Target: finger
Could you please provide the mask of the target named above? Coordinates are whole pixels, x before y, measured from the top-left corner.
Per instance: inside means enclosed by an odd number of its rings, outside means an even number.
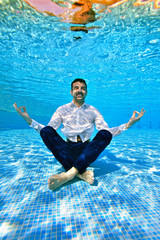
[[[131,117],[136,118],[139,116],[139,112],[138,111],[134,111],[133,114],[134,115]],[[138,116],[136,116],[137,113]]]
[[[16,103],[13,104],[13,105],[16,110],[18,108]]]
[[[141,118],[144,114],[145,113],[144,108],[143,108],[139,114],[139,115],[137,116]]]
[[[22,107],[19,107],[19,109],[22,113],[21,109],[23,109],[23,112],[26,112],[26,108],[24,106],[20,106]]]
[[[134,111],[135,113],[136,115],[136,113],[139,114],[139,112],[138,111]]]
[[[145,112],[143,107],[139,115],[142,116],[143,116]]]
[[[133,111],[132,118],[135,117],[135,111]]]
[[[141,111],[141,113],[145,114],[143,113],[147,112],[144,110],[144,107]]]
[[[141,115],[143,116],[144,115],[146,111],[144,111]]]
[[[142,117],[140,116],[142,115],[141,112],[135,111],[136,115],[137,114],[136,118]]]
[[[15,109],[18,113],[19,115],[20,111],[16,103],[14,104],[13,105]]]

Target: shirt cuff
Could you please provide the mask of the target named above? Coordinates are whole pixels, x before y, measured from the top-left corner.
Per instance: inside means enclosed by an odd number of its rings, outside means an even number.
[[[118,127],[114,127],[107,130],[110,131],[113,137],[120,135],[123,131],[128,130],[124,127],[126,127],[126,124],[123,124]]]
[[[126,123],[121,125],[120,126],[120,131],[124,131],[127,130],[126,127]]]
[[[40,132],[39,127],[39,123],[32,119],[32,122],[30,126],[32,128],[39,132]]]

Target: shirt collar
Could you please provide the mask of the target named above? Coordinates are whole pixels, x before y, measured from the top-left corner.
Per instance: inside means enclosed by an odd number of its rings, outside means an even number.
[[[72,101],[70,106],[73,107],[79,108],[74,104],[74,102],[73,101]],[[88,105],[84,102],[82,106],[80,108],[88,107],[86,106]]]

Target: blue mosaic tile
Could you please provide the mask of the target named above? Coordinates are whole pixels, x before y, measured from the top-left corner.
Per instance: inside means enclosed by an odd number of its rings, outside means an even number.
[[[22,132],[27,136],[26,140],[21,141],[19,137],[20,131],[14,131],[14,140],[10,141],[10,147],[8,150],[8,143],[5,139],[11,139],[10,132],[4,131],[0,137],[0,159],[3,170],[0,175],[0,238],[3,240],[39,240],[43,239],[66,240],[72,239],[79,240],[100,240],[109,239],[113,240],[144,239],[160,239],[160,205],[159,175],[153,173],[160,168],[158,156],[160,160],[160,151],[158,143],[154,142],[154,152],[156,152],[156,157],[151,158],[146,149],[150,152],[152,149],[152,142],[145,141],[145,132],[143,132],[143,139],[137,132],[121,135],[121,143],[117,140],[108,148],[104,152],[91,167],[94,171],[98,185],[91,186],[84,182],[76,179],[54,192],[47,189],[47,178],[54,173],[63,171],[61,167],[53,158],[51,163],[47,163],[47,158],[50,159],[51,155],[44,147],[43,151],[46,161],[39,154],[38,148],[39,140],[36,132],[34,136],[34,143],[28,140],[31,130],[23,130]],[[103,166],[109,166],[110,171],[101,175],[99,169]],[[19,153],[11,151],[17,143],[19,149]],[[134,155],[130,154],[132,150],[136,151],[137,160],[133,162]],[[127,147],[123,156],[123,147],[127,141]],[[135,164],[143,158],[144,164]],[[135,143],[137,137],[138,147],[133,144],[133,140]],[[157,142],[160,134],[157,132]],[[119,154],[124,157],[118,157]]]

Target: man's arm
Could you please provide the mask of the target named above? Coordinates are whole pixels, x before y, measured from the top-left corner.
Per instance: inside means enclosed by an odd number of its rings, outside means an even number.
[[[133,112],[133,114],[128,123],[124,124],[122,124],[122,125],[118,127],[110,128],[109,130],[112,134],[113,137],[118,135],[122,132],[128,129],[132,126],[137,122],[139,121],[142,116],[143,116],[145,112],[143,108],[140,113],[136,111]],[[136,118],[136,114],[138,114],[137,116]]]
[[[117,127],[109,128],[108,124],[104,121],[103,117],[97,110],[97,114],[95,120],[95,124],[98,131],[102,129],[105,129],[111,132],[112,136],[114,137],[118,135],[124,131],[128,129],[134,124],[139,121],[142,116],[143,116],[145,112],[143,108],[140,113],[136,111],[134,111],[132,116],[128,123],[123,124]],[[136,115],[136,114],[138,114],[137,118]]]
[[[36,11],[37,11],[49,14],[50,15],[59,17],[60,15],[64,13],[65,10],[68,10],[68,8],[62,7],[60,6],[56,3],[50,0],[22,0],[24,1],[29,5],[32,7],[36,9]]]
[[[31,127],[36,130],[36,131],[40,133],[41,129],[45,127],[45,126],[41,124],[30,118],[29,114],[27,112],[25,107],[23,106],[22,106],[18,108],[17,104],[16,103],[14,104],[13,105],[17,112],[30,126]]]
[[[145,113],[144,108],[143,108],[140,113],[136,111],[133,112],[133,114],[128,123],[126,123],[125,129],[128,129],[133,125],[140,120],[140,119],[144,114]],[[137,113],[137,117],[136,115]]]
[[[14,104],[13,105],[17,112],[30,126],[31,127],[33,128],[40,133],[41,129],[45,127],[45,125],[43,125],[30,118],[29,114],[27,112],[25,107],[23,106],[22,106],[18,108],[17,104],[16,103]],[[59,111],[56,111],[53,115],[49,123],[48,122],[48,126],[50,126],[54,128],[56,131],[59,128],[62,122],[62,119],[60,113],[59,115]]]

